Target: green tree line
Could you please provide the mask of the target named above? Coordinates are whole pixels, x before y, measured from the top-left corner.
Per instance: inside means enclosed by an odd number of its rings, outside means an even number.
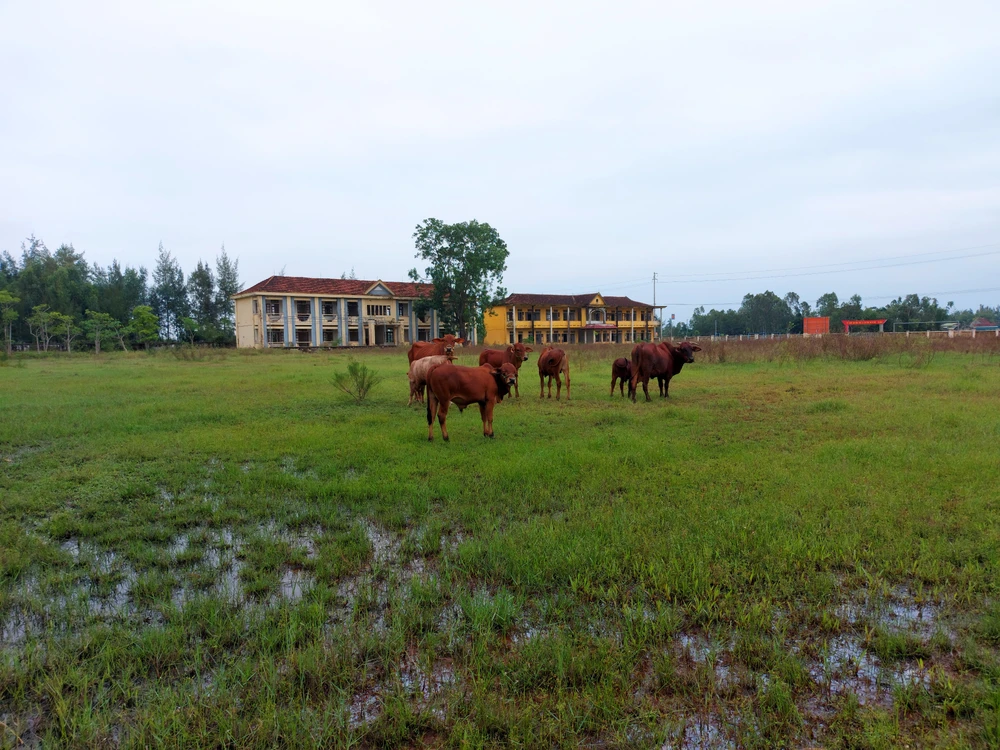
[[[28,346],[41,351],[57,346],[71,351],[76,348],[100,349],[143,347],[162,341],[182,341],[228,345],[235,343],[234,305],[230,297],[240,289],[238,259],[230,259],[223,245],[213,267],[201,260],[186,278],[178,261],[160,244],[151,278],[145,267],[123,266],[115,259],[106,267],[88,263],[83,254],[67,243],[51,252],[42,239],[31,236],[21,243],[19,260],[6,251],[0,254],[0,329],[6,349]]]
[[[887,319],[886,330],[892,330],[894,322],[900,330],[924,330],[940,328],[940,324],[947,321],[956,322],[961,326],[967,326],[976,318],[982,316],[994,321],[1000,318],[1000,307],[993,308],[981,306],[976,310],[959,310],[951,301],[942,307],[935,298],[913,294],[901,296],[882,306],[865,306],[860,295],[855,294],[843,302],[835,292],[824,293],[813,305],[792,291],[782,297],[771,291],[745,295],[739,309],[707,309],[703,306],[695,308],[689,322],[674,325],[672,331],[673,336],[704,335],[734,335],[788,333],[802,333],[804,317],[830,317],[830,332],[843,332],[842,320],[869,319]]]

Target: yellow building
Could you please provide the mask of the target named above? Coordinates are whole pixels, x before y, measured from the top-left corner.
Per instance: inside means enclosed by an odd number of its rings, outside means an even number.
[[[508,344],[517,342],[554,343],[628,343],[642,341],[652,341],[658,338],[653,306],[624,297],[595,294],[576,295],[512,294],[485,316],[486,335],[484,343],[488,345]]]
[[[237,347],[270,348],[278,347],[373,346],[409,345],[412,341],[429,340],[439,336],[438,312],[431,310],[422,318],[417,317],[414,305],[417,300],[430,294],[432,287],[426,284],[339,279],[273,276],[234,295]]]

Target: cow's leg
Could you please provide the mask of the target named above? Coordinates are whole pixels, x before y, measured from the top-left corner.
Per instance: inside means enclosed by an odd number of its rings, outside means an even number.
[[[479,405],[482,423],[483,425],[483,433],[484,437],[490,437],[489,431],[487,414],[486,409],[486,402],[480,402]]]
[[[670,378],[666,378],[664,384],[664,392],[663,394],[665,398],[669,398],[669,393],[668,393]]]
[[[443,440],[447,442],[449,439],[446,426],[446,422],[448,407],[450,403],[449,401],[439,402],[438,418]]]
[[[552,390],[553,376],[549,374],[548,379],[548,398],[551,399],[552,397]]]
[[[494,438],[492,423],[493,423],[493,402],[489,401],[481,403],[480,407],[484,426],[484,437]]]
[[[540,398],[543,399],[545,395],[545,376],[540,373]]]
[[[643,379],[642,384],[646,401],[648,402],[651,400],[649,395],[648,388],[648,377]]]
[[[613,394],[616,383],[618,379],[617,375],[613,375],[613,377],[611,383],[610,394],[613,398]]]
[[[515,377],[515,397],[519,399],[519,372],[518,372]]]
[[[629,382],[629,396],[634,404],[636,400],[637,391],[638,387],[638,373],[636,372],[632,377]]]
[[[556,401],[560,400],[561,393],[562,381],[560,371],[557,371],[555,375],[557,390]]]
[[[428,427],[428,440],[433,442],[433,424],[437,408],[437,403],[432,391],[431,392],[428,386],[429,393],[426,402],[426,408]]]

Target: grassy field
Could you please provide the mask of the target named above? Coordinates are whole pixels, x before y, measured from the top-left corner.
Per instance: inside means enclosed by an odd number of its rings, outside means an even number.
[[[405,352],[372,352],[359,357],[387,379],[360,405],[333,388],[333,373],[347,368],[345,353],[181,353],[20,357],[0,368],[0,746],[377,747],[799,747],[1000,746],[1000,355],[989,340],[960,352],[907,343],[869,353],[858,344],[756,342],[710,347],[671,384],[671,400],[634,404],[608,394],[611,361],[622,349],[570,349],[572,401],[539,401],[534,354],[522,372],[521,398],[497,406],[494,441],[484,440],[477,408],[449,415],[451,443],[428,442],[424,409],[408,406]]]

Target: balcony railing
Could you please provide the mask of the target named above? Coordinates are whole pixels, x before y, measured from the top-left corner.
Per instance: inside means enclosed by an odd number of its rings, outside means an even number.
[[[323,324],[336,324],[338,321],[338,316],[335,314],[323,314],[322,318]]]

